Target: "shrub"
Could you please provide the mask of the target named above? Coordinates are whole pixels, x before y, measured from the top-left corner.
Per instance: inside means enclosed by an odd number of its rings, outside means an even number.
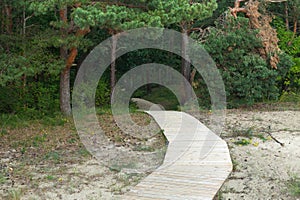
[[[279,70],[272,69],[268,62],[260,56],[258,49],[262,47],[261,40],[257,38],[257,30],[249,29],[249,22],[247,18],[236,18],[238,19],[228,18],[228,21],[224,24],[218,24],[211,32],[205,44],[205,47],[215,61],[218,68],[219,68],[225,84],[228,102],[230,107],[234,107],[240,104],[252,104],[259,101],[277,99],[279,95],[279,89],[276,82]]]

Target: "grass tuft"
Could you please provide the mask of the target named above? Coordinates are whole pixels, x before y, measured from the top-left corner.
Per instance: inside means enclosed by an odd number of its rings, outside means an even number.
[[[289,182],[288,181],[288,186],[290,194],[296,197],[300,197],[300,177],[296,175],[293,175]]]

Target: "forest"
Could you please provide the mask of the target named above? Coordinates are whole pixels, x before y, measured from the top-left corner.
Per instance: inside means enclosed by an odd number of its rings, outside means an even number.
[[[274,2],[270,1],[252,2],[237,1],[240,5],[236,5],[234,1],[201,1],[198,2],[178,1],[163,2],[158,0],[150,1],[75,1],[71,0],[61,1],[48,0],[44,1],[7,1],[3,0],[1,4],[1,35],[0,40],[1,62],[1,78],[0,113],[5,114],[22,114],[37,118],[41,115],[52,115],[60,112],[66,115],[71,115],[71,93],[74,79],[81,63],[92,49],[102,41],[117,33],[131,29],[143,27],[162,27],[176,30],[187,34],[204,46],[216,63],[225,83],[229,108],[245,104],[292,99],[298,99],[300,81],[299,76],[300,71],[299,48],[300,39],[299,34],[299,1],[292,1]],[[96,104],[106,107],[109,103],[110,92],[118,78],[127,71],[140,64],[150,62],[165,63],[182,73],[203,95],[198,99],[200,104],[207,107],[209,99],[205,98],[205,87],[199,75],[193,75],[193,67],[188,67],[176,56],[153,50],[142,50],[137,52],[132,52],[127,55],[117,59],[101,80],[97,91]],[[141,88],[137,95],[148,96],[150,85],[147,89]]]

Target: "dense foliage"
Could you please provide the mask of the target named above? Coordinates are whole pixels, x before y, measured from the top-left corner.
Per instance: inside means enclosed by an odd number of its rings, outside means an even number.
[[[223,76],[230,106],[245,104],[268,100],[276,100],[280,95],[289,92],[300,93],[300,40],[298,24],[299,16],[299,5],[295,2],[272,4],[264,11],[272,13],[276,17],[272,24],[276,29],[280,41],[281,59],[277,70],[270,67],[268,60],[261,57],[259,53],[262,43],[257,36],[257,31],[248,27],[248,19],[241,15],[236,19],[229,17],[228,6],[233,6],[234,1],[217,0],[203,1],[176,0],[168,1],[156,0],[146,1],[142,0],[133,1],[50,0],[34,1],[19,0],[9,1],[5,0],[0,3],[1,16],[0,21],[0,113],[17,113],[28,112],[37,117],[41,115],[52,115],[60,111],[61,97],[66,93],[61,93],[62,89],[71,93],[74,79],[82,61],[93,48],[102,41],[116,33],[133,28],[150,26],[170,28],[187,33],[207,33],[198,41],[204,45],[215,61]],[[151,62],[163,63],[181,72],[182,61],[180,57],[153,49],[148,49],[129,53],[116,60],[116,80],[125,72],[138,65]],[[96,96],[96,106],[105,106],[109,104],[110,92],[111,73],[108,69],[98,85]],[[197,75],[192,85],[197,85],[198,94],[205,104],[209,103],[207,93],[201,93],[205,88],[205,84],[201,82],[201,78]],[[151,86],[140,88],[138,93],[140,97],[151,95]],[[61,83],[63,77],[71,87]]]
[[[279,75],[284,76],[289,67],[288,63],[286,62],[287,65],[279,65],[277,70],[271,68],[267,61],[260,56],[258,51],[262,46],[262,42],[257,37],[257,30],[249,29],[249,22],[247,18],[239,18],[235,19],[231,16],[226,23],[218,24],[211,32],[205,44],[208,51],[215,61],[222,74],[226,89],[229,105],[234,106],[237,104],[253,104],[251,103],[267,100],[272,100],[277,99],[280,94],[276,80]]]

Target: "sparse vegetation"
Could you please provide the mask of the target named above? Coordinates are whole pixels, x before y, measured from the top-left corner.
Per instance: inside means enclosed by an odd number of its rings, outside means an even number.
[[[8,200],[21,200],[22,194],[22,190],[20,189],[14,190],[16,189],[13,189],[9,191],[8,194]]]
[[[10,189],[13,183],[16,190],[12,190],[10,196],[17,198],[27,193],[27,189],[34,189],[38,193],[43,191],[39,186],[41,184],[52,184],[64,187],[67,183],[75,178],[73,189],[67,189],[70,193],[78,191],[80,181],[90,181],[101,178],[100,175],[82,178],[86,176],[79,170],[71,170],[70,167],[75,164],[80,166],[83,163],[87,162],[92,159],[92,155],[82,144],[71,119],[67,118],[60,119],[59,117],[54,117],[52,123],[44,123],[44,119],[31,119],[19,118],[19,121],[27,125],[17,126],[9,120],[5,123],[1,124],[3,130],[7,130],[7,133],[1,135],[0,146],[1,144],[1,154],[3,154],[6,161],[5,165],[0,164],[0,180],[1,188]],[[146,138],[130,138],[132,149],[136,148],[135,151],[154,152],[158,149],[164,149],[165,143],[165,139],[161,131],[151,135],[151,142]],[[114,139],[121,145],[129,144],[127,139],[128,135],[123,135],[119,128],[113,123],[111,123],[113,119],[111,113],[106,112],[104,107],[103,113],[99,110],[100,114],[98,115],[101,126],[107,133],[108,138]],[[123,178],[116,178],[118,183],[112,191],[117,194],[125,187],[129,187],[137,181],[143,174],[134,176],[125,174]],[[136,112],[133,108],[132,119],[141,126],[149,124],[150,120],[148,116],[140,112]],[[134,168],[136,163],[121,164],[111,165],[110,176],[118,176],[118,174],[124,168]],[[21,184],[26,182],[29,186],[23,191],[17,190]],[[0,191],[0,198],[8,198],[7,194]],[[54,120],[63,121],[63,123],[58,123]],[[163,158],[164,151],[162,155],[156,154]]]
[[[292,176],[290,180],[289,182],[288,180],[288,187],[289,191],[292,195],[296,197],[300,197],[300,177],[296,175],[292,175]]]

